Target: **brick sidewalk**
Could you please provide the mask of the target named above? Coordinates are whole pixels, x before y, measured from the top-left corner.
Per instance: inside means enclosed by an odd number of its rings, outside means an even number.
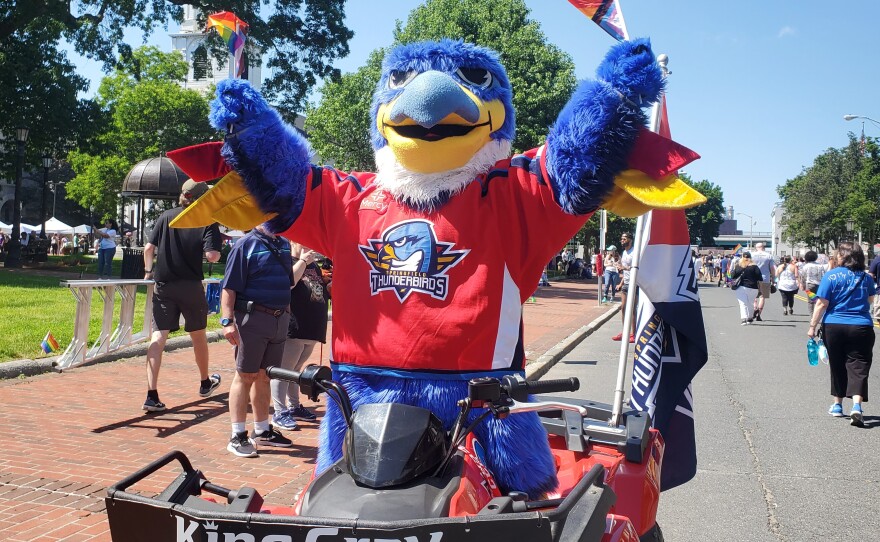
[[[229,488],[256,487],[269,503],[289,503],[311,475],[317,443],[317,424],[302,423],[299,432],[287,433],[294,441],[293,449],[261,449],[259,459],[240,459],[225,451],[229,430],[227,403],[229,386],[234,375],[231,347],[225,342],[210,343],[211,371],[221,373],[224,382],[212,398],[202,399],[197,395],[198,381],[190,348],[165,353],[159,389],[168,410],[159,414],[143,415],[141,408],[145,393],[144,358],[140,357],[23,379],[0,381],[0,424],[8,438],[0,453],[0,539],[7,541],[100,541],[111,540],[103,500],[108,487],[172,449],[181,449],[212,482]],[[526,358],[532,361],[607,310],[596,305],[596,284],[571,280],[540,289],[524,309]],[[157,494],[178,472],[160,472],[133,488],[147,494]],[[318,403],[315,411],[321,415],[324,406]],[[317,348],[312,360],[317,361],[320,353]]]

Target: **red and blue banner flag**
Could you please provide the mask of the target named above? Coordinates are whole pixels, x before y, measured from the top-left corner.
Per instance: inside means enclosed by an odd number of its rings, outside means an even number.
[[[697,465],[693,401],[691,381],[708,360],[707,344],[686,218],[683,210],[653,210],[646,228],[637,281],[640,289],[631,397],[631,406],[651,415],[653,426],[663,435],[666,445],[661,472],[661,489],[666,490],[685,483],[694,477]],[[661,107],[660,135],[670,137],[664,97]]]

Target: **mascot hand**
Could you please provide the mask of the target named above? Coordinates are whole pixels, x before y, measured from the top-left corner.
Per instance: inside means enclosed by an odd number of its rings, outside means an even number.
[[[631,41],[622,42],[614,46],[607,54],[597,70],[597,77],[607,82],[616,90],[625,96],[627,100],[640,107],[647,107],[658,99],[664,88],[664,79],[660,67],[657,63],[651,48],[649,39],[644,38]]]
[[[233,133],[240,131],[257,124],[261,124],[265,126],[281,122],[280,116],[265,100],[259,92],[251,86],[249,82],[238,79],[226,79],[217,84],[216,97],[211,103],[210,122],[217,129]]]

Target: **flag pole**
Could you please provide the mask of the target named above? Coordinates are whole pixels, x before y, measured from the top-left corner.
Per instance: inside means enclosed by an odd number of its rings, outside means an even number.
[[[602,304],[603,290],[603,274],[598,273],[600,266],[604,270],[604,254],[606,245],[607,215],[607,210],[601,208],[599,215],[599,253],[597,256],[597,266],[596,266],[598,279],[597,284],[597,303],[600,307]],[[600,258],[602,258],[603,262],[599,262]]]
[[[621,336],[621,343],[617,379],[614,398],[612,404],[612,413],[608,423],[612,428],[621,425],[622,411],[627,373],[629,349],[629,337],[633,322],[635,300],[638,295],[637,279],[641,257],[645,243],[645,232],[650,225],[653,212],[649,211],[637,218],[632,262],[629,279],[629,291],[624,309],[623,330]],[[653,132],[658,132],[662,113],[662,99],[653,104],[649,128]],[[662,54],[657,57],[664,79],[668,76],[668,55]]]

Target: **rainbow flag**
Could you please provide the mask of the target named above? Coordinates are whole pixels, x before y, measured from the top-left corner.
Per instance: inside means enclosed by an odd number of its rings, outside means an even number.
[[[589,17],[609,34],[617,40],[620,41],[628,39],[628,34],[622,12],[617,0],[568,0],[571,4],[584,14]]]
[[[806,291],[806,292],[808,299],[808,300],[812,301],[813,300],[817,297],[817,294],[816,293],[809,290]]]
[[[232,12],[224,11],[208,16],[208,21],[206,26],[206,30],[214,28],[223,40],[226,42],[230,52],[234,58],[235,76],[240,77],[244,68],[244,64],[241,59],[244,49],[247,30],[249,25],[239,18]]]
[[[59,343],[57,341],[51,333],[52,332],[48,332],[41,343],[41,349],[47,354],[51,353],[60,349]]]

